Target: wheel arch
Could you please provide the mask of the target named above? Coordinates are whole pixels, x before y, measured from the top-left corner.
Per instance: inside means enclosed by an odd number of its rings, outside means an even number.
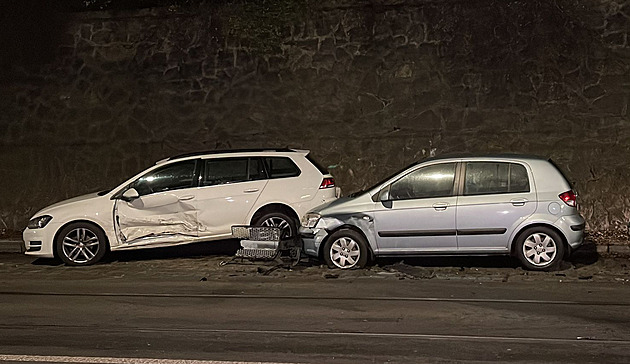
[[[271,212],[279,211],[288,215],[296,220],[296,222],[299,222],[299,217],[296,211],[290,206],[286,204],[282,203],[270,203],[259,207],[250,219],[250,224],[254,224],[255,221],[264,215]]]
[[[324,256],[324,247],[331,235],[340,230],[349,229],[347,230],[352,230],[360,234],[365,240],[369,253],[369,258],[371,262],[375,259],[375,255],[372,247],[369,240],[366,235],[359,227],[349,224],[344,224],[334,228],[330,230],[325,238],[324,238],[319,246],[318,253],[318,259],[323,260]]]
[[[97,223],[93,221],[84,219],[80,219],[76,220],[72,220],[60,226],[55,233],[53,240],[53,253],[55,258],[59,258],[57,251],[55,247],[57,243],[57,240],[61,231],[68,226],[75,223],[84,223],[89,224],[94,226],[102,232],[105,238],[105,242],[106,252],[112,251],[111,249],[108,235],[102,227]]]
[[[516,243],[526,230],[537,227],[543,227],[548,228],[552,230],[558,234],[561,238],[564,249],[564,254],[563,258],[566,258],[570,252],[570,250],[567,239],[563,232],[552,224],[544,223],[534,223],[521,227],[520,229],[514,236],[510,243],[511,244],[510,251],[510,256],[516,256]]]

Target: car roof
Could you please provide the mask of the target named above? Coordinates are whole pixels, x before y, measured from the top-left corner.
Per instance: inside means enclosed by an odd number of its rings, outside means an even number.
[[[510,153],[484,154],[462,153],[457,154],[446,154],[438,156],[432,157],[418,161],[418,163],[423,163],[429,161],[433,161],[459,159],[504,159],[523,160],[521,161],[530,160],[549,160],[549,158],[541,156],[524,154]]]
[[[297,153],[305,155],[311,152],[309,150],[305,150],[286,148],[250,148],[246,149],[240,149],[218,150],[203,151],[191,152],[178,155],[166,158],[155,163],[160,164],[170,161],[189,158],[192,157],[221,154],[255,153]]]

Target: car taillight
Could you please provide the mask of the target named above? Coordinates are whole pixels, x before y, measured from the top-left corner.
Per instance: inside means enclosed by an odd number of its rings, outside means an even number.
[[[571,190],[568,191],[563,193],[559,195],[559,198],[563,200],[567,205],[573,207],[577,207],[577,202],[575,193]]]
[[[325,189],[335,187],[335,183],[334,178],[330,177],[323,179],[319,188],[321,189]]]

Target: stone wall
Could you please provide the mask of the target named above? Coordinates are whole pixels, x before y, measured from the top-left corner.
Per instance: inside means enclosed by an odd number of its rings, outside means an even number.
[[[630,217],[630,122],[628,118],[630,51],[627,36],[630,25],[626,4],[606,0],[526,1],[383,1],[322,2],[305,19],[286,24],[277,51],[260,54],[246,34],[227,38],[225,13],[220,8],[139,10],[131,12],[67,14],[55,57],[35,67],[13,67],[2,80],[0,91],[0,228],[22,229],[33,212],[55,201],[114,185],[165,156],[196,150],[273,146],[309,149],[330,170],[346,193],[371,185],[386,175],[428,155],[456,152],[515,152],[552,156],[573,180],[589,230],[604,233],[624,232]]]

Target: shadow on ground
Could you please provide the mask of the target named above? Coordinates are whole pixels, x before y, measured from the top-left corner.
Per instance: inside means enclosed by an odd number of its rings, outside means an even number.
[[[412,266],[427,267],[452,267],[479,268],[517,268],[521,266],[518,258],[507,256],[436,256],[432,257],[378,258],[374,264],[381,266],[386,266],[394,264],[404,264]],[[599,260],[596,245],[592,242],[588,241],[581,247],[575,251],[561,263],[560,270],[573,268],[577,268],[594,264]]]
[[[172,247],[131,250],[109,253],[100,264],[111,264],[117,262],[148,261],[153,260],[165,260],[177,258],[186,258],[210,256],[233,256],[240,246],[239,240],[231,239],[209,242],[188,244]],[[434,256],[430,257],[412,257],[378,258],[372,265],[382,267],[398,266],[402,265],[412,267],[427,268],[501,268],[516,269],[520,267],[518,259],[507,256],[449,256],[443,257]],[[587,242],[562,263],[560,270],[583,267],[595,264],[599,259],[595,243]],[[63,264],[59,259],[44,259],[40,258],[32,262],[33,265],[45,265],[54,266]],[[303,259],[300,265],[305,266],[317,266],[325,263],[310,259]]]
[[[232,256],[240,247],[240,241],[236,239],[227,239],[216,241],[199,243],[185,244],[178,246],[159,248],[152,248],[111,252],[105,256],[103,260],[97,264],[110,264],[114,262],[144,261],[151,260],[160,260],[187,257],[222,255]],[[60,259],[38,258],[31,263],[34,265],[47,265],[54,266],[63,264]]]

